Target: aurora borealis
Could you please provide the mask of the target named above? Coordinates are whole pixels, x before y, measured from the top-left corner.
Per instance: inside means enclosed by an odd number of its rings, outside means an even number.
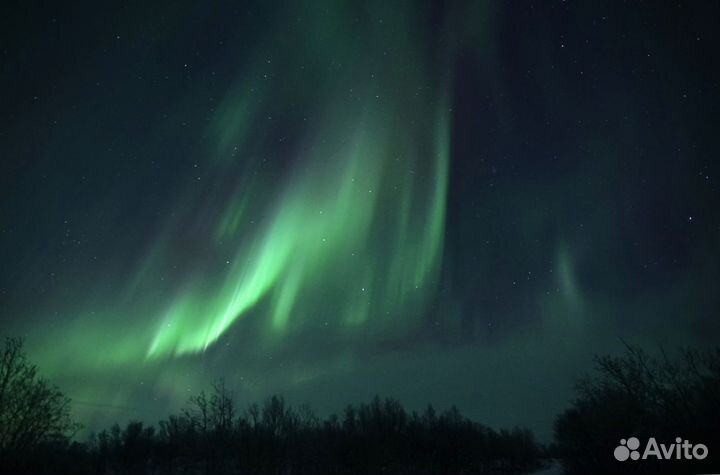
[[[425,142],[419,134],[412,134],[406,141],[417,146],[400,147],[396,152],[382,129],[388,128],[379,111],[373,127],[357,122],[339,132],[349,142],[336,147],[310,147],[308,169],[282,192],[257,236],[247,237],[240,224],[246,201],[256,201],[253,196],[242,196],[230,202],[222,213],[215,235],[219,246],[239,249],[226,263],[228,267],[222,282],[207,295],[195,288],[194,281],[205,276],[191,275],[191,284],[183,285],[164,315],[147,354],[152,357],[202,351],[215,342],[237,321],[267,299],[269,308],[261,310],[264,330],[280,335],[304,324],[294,320],[332,319],[334,325],[353,331],[372,315],[394,314],[394,318],[410,303],[422,300],[440,264],[448,172],[447,120],[442,113],[437,120],[437,134],[424,150],[418,145]],[[413,176],[415,168],[428,175],[429,185],[418,184]],[[393,317],[379,318],[374,323],[381,328],[392,329]],[[424,155],[431,162],[426,171],[418,158]],[[387,265],[376,263],[378,255],[387,257]],[[393,152],[403,164],[393,167]],[[379,228],[377,221],[397,220]],[[322,157],[318,164],[311,157]],[[291,313],[299,314],[291,320]]]
[[[3,21],[0,223],[0,328],[3,334],[25,336],[32,359],[76,401],[75,411],[88,427],[122,418],[158,418],[182,404],[190,393],[222,375],[244,401],[278,392],[328,411],[378,393],[398,397],[412,407],[457,404],[469,415],[492,425],[528,424],[546,438],[554,412],[567,401],[573,381],[596,352],[616,351],[623,339],[647,345],[709,344],[717,339],[720,215],[716,205],[717,91],[711,47],[718,34],[693,5],[677,6],[470,2],[305,2],[119,3],[110,7],[79,3],[71,6],[17,5]]]

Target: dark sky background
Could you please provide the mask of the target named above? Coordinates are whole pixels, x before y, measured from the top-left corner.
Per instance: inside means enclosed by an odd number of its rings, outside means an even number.
[[[706,346],[718,343],[720,211],[718,207],[720,85],[716,2],[374,2],[5,2],[0,19],[0,334],[24,336],[32,360],[73,399],[76,416],[90,429],[133,418],[157,421],[216,378],[223,376],[243,404],[277,392],[326,413],[377,394],[396,397],[412,409],[457,404],[466,415],[492,426],[526,425],[547,441],[553,418],[571,399],[573,380],[589,372],[594,354],[617,352],[624,341],[649,347]]]

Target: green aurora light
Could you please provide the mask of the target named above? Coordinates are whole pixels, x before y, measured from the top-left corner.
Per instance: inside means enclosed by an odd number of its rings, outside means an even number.
[[[251,335],[252,352],[271,352],[285,342],[322,328],[327,341],[392,339],[417,329],[435,292],[442,261],[451,150],[450,70],[431,70],[441,52],[421,48],[418,12],[406,6],[376,6],[365,11],[378,30],[369,32],[353,20],[354,6],[339,3],[332,8],[318,8],[301,28],[291,10],[277,28],[285,33],[262,45],[242,65],[233,84],[214,105],[198,149],[193,151],[195,177],[187,188],[168,198],[171,211],[130,275],[98,278],[98,291],[84,291],[85,301],[73,305],[74,316],[62,331],[66,349],[44,344],[38,349],[52,374],[67,373],[58,352],[73,360],[73,368],[111,368],[206,351],[230,331]],[[293,123],[293,147],[268,146],[282,141],[287,132],[274,125],[285,119]],[[336,65],[328,80],[317,68],[320,64]],[[100,344],[105,349],[91,357],[81,349]],[[392,28],[381,23],[383,17],[396,19]],[[175,134],[162,127],[157,134]],[[190,105],[179,104],[177,115]],[[282,63],[269,58],[281,55]]]
[[[348,331],[371,320],[375,328],[389,329],[398,324],[386,315],[405,315],[404,307],[424,302],[438,272],[442,250],[449,161],[447,112],[437,113],[435,135],[429,140],[421,140],[420,128],[399,144],[379,112],[341,132],[338,148],[321,144],[311,149],[303,175],[285,187],[261,230],[247,240],[240,228],[230,233],[226,218],[217,224],[217,232],[231,241],[240,237],[238,248],[218,289],[209,292],[191,284],[182,288],[170,303],[148,351],[150,357],[201,351],[219,339],[233,323],[265,299],[269,300],[263,326],[275,336],[283,335],[309,318],[337,318]],[[223,216],[240,216],[249,196],[228,204]],[[427,173],[430,178],[421,183],[414,175]]]

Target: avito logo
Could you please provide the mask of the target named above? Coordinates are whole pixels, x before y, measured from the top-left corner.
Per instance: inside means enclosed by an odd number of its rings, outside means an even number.
[[[620,440],[620,444],[615,449],[613,453],[614,457],[619,461],[634,460],[654,458],[661,460],[667,460],[671,459],[680,460],[701,460],[706,458],[708,454],[708,449],[706,445],[702,444],[692,444],[687,440],[677,437],[674,444],[658,444],[655,438],[651,437],[648,441],[641,455],[639,450],[640,446],[640,440],[634,436],[629,438]]]

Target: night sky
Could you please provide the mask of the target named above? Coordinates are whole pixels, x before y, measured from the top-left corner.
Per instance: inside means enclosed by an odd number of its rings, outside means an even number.
[[[372,0],[279,2],[5,2],[0,26],[0,335],[24,337],[31,360],[72,398],[76,417],[90,429],[130,419],[159,420],[221,376],[243,405],[277,392],[293,403],[308,403],[324,415],[378,395],[397,397],[410,409],[456,404],[468,416],[497,428],[523,424],[547,441],[553,417],[571,400],[574,379],[590,371],[594,354],[617,352],[624,341],[649,348],[715,344],[720,334],[720,199],[720,77],[716,2],[411,2]]]

